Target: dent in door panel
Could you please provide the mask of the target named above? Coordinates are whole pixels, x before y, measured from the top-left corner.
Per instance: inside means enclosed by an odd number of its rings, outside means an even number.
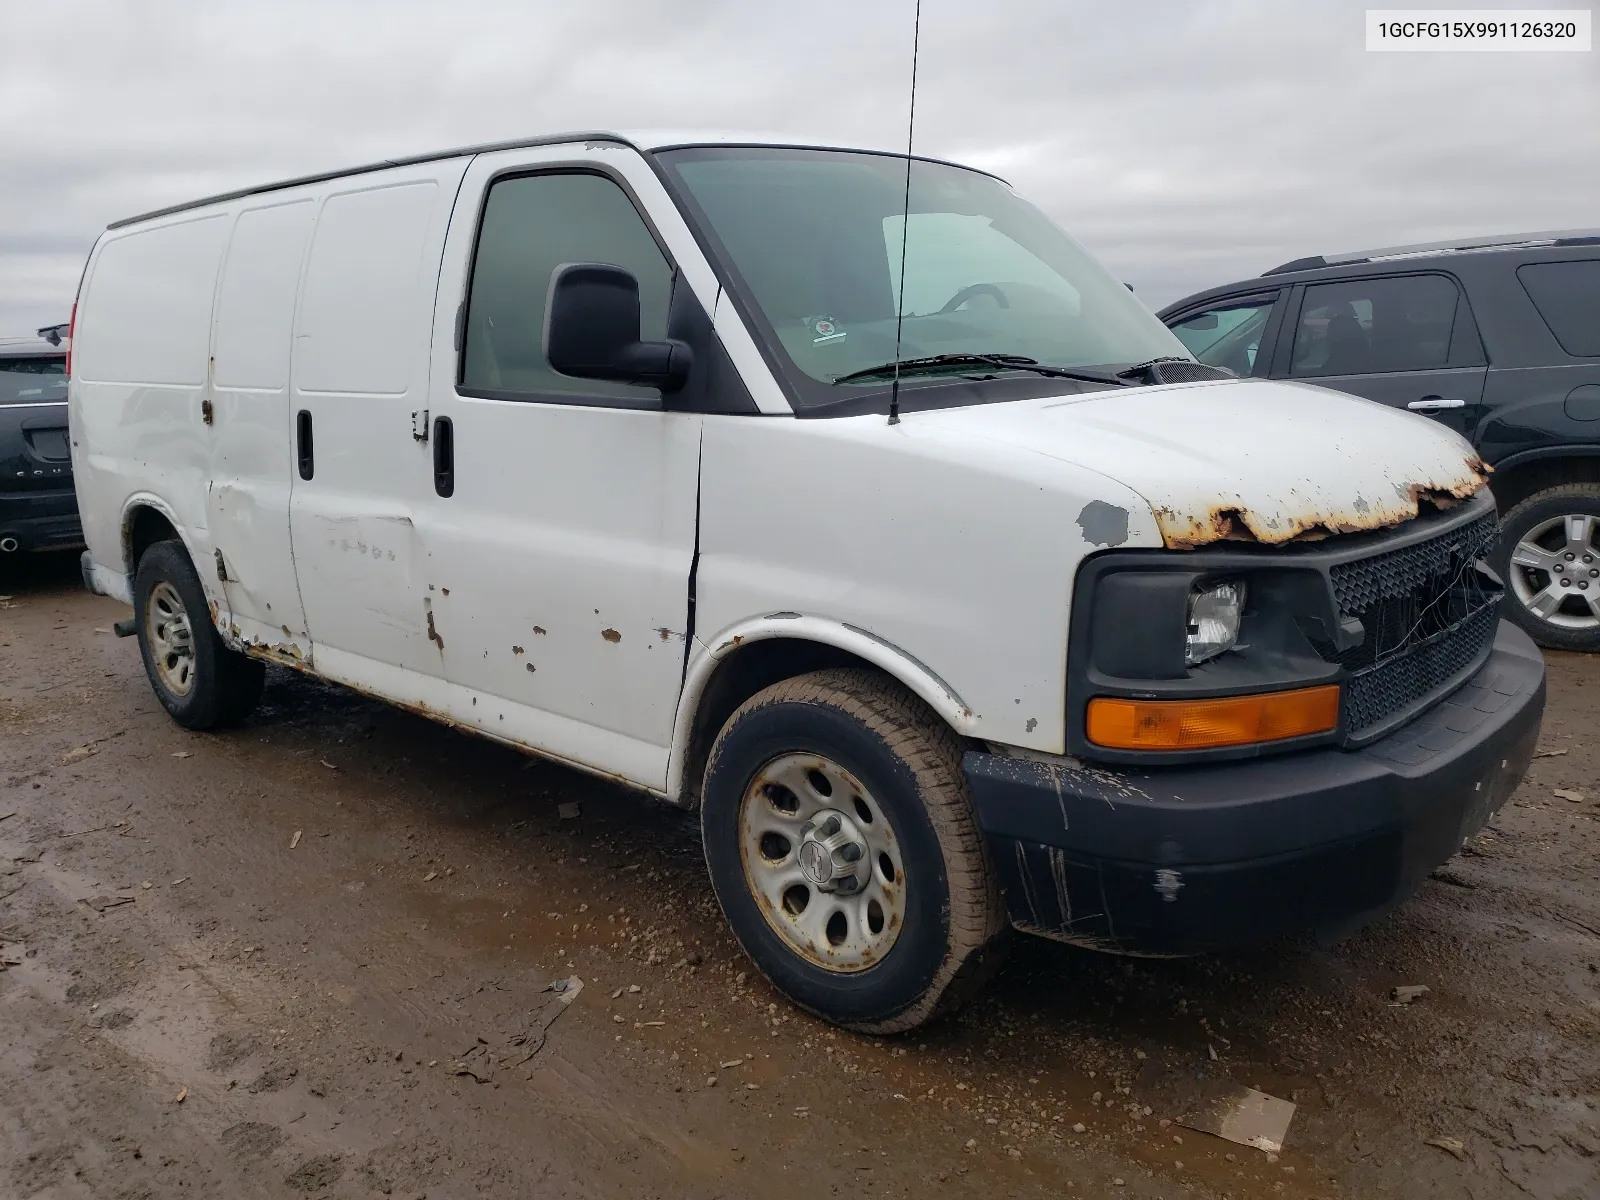
[[[308,538],[318,546],[315,588],[325,596],[346,596],[346,603],[321,616],[315,640],[336,645],[362,644],[374,647],[373,657],[402,666],[414,666],[424,650],[434,652],[429,640],[437,635],[430,601],[425,600],[422,610],[412,611],[409,598],[430,591],[425,579],[419,576],[418,565],[425,566],[429,558],[409,516],[380,514],[341,516],[307,513]],[[350,605],[349,597],[361,596],[361,603]],[[349,638],[358,627],[362,632],[357,640]],[[304,561],[303,547],[297,557]]]

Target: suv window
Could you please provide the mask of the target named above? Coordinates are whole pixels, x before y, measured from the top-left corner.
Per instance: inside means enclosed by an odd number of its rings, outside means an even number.
[[[546,300],[552,273],[561,263],[596,262],[624,267],[640,280],[641,338],[664,339],[674,272],[626,193],[610,179],[593,173],[558,173],[505,178],[492,185],[487,197],[472,269],[460,379],[461,388],[509,399],[518,394],[559,395],[637,400],[650,390],[607,381],[572,378],[554,372],[545,358],[542,343]]]
[[[1306,286],[1295,338],[1290,374],[1298,376],[1331,376],[1436,369],[1448,365],[1459,299],[1458,288],[1451,280],[1437,274],[1344,281]]]
[[[1196,359],[1205,364],[1230,370],[1242,377],[1252,373],[1264,330],[1276,300],[1275,296],[1236,298],[1191,315],[1172,327],[1172,331]]]
[[[1518,270],[1519,281],[1554,336],[1567,353],[1579,357],[1600,357],[1600,259],[1523,265]]]
[[[23,358],[0,358],[0,405],[63,402],[67,399],[67,382],[64,357],[27,357]]]

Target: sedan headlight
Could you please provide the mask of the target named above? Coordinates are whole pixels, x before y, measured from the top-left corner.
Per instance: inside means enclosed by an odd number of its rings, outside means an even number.
[[[1187,666],[1194,666],[1214,658],[1233,647],[1237,640],[1246,592],[1243,581],[1226,581],[1204,585],[1190,594],[1188,603],[1185,660]]]

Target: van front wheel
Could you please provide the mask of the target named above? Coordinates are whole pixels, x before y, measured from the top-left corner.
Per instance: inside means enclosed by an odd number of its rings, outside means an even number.
[[[145,670],[157,698],[177,723],[192,730],[204,730],[238,723],[257,705],[264,686],[264,665],[228,648],[214,629],[204,591],[182,543],[168,539],[149,546],[138,563],[134,592],[136,629]]]
[[[877,1034],[907,1031],[957,1007],[974,993],[998,963],[1005,922],[994,878],[975,824],[957,737],[918,699],[871,670],[831,669],[780,682],[751,697],[725,723],[709,755],[702,804],[702,834],[712,883],[725,915],[746,952],[775,985],[801,1007],[848,1028]]]

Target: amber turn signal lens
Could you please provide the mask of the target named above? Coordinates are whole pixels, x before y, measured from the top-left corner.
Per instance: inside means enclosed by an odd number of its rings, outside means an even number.
[[[1089,702],[1086,733],[1090,742],[1109,748],[1132,750],[1183,750],[1225,747],[1281,740],[1335,730],[1338,722],[1340,690],[1336,685],[1256,695],[1197,700],[1145,701],[1101,697]]]

